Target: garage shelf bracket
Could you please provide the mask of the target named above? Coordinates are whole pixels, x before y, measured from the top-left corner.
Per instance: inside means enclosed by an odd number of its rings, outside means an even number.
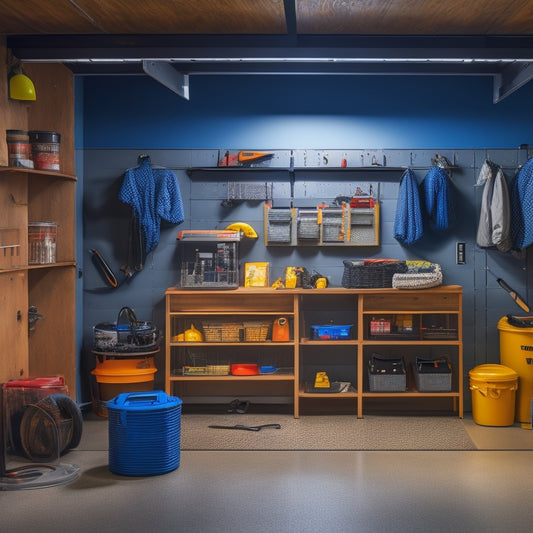
[[[189,100],[189,75],[179,72],[166,61],[143,60],[143,71],[157,81],[186,100]]]
[[[493,89],[493,103],[498,103],[518,89],[528,83],[533,77],[533,63],[512,63],[507,66],[499,73],[494,76]]]

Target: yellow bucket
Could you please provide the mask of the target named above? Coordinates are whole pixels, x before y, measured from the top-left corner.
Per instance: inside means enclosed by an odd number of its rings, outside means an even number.
[[[508,317],[502,317],[498,323],[498,328],[500,332],[500,362],[504,365],[514,370],[519,376],[519,387],[517,392],[515,416],[516,421],[522,423],[531,423],[532,419],[531,412],[531,408],[533,396],[533,328],[523,328],[514,326],[508,323]]]
[[[512,369],[502,365],[494,364],[483,364],[469,371],[470,383],[470,389],[472,393],[472,413],[474,422],[480,425],[489,426],[509,426],[514,424],[516,391],[518,387],[518,374]]]

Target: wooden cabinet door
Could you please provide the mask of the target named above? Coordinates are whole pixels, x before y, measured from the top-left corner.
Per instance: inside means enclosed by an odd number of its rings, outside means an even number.
[[[27,276],[24,271],[12,272],[0,273],[0,308],[2,312],[0,323],[0,338],[2,346],[0,353],[0,382],[4,383],[9,380],[19,378],[28,374],[28,312],[27,289]]]

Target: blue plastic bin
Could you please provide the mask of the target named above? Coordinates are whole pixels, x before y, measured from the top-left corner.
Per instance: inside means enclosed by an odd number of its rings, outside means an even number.
[[[180,453],[181,399],[168,395],[162,391],[140,392],[121,393],[107,403],[109,423],[109,470],[117,474],[131,476],[144,476],[162,474],[175,470],[180,465]]]
[[[351,338],[351,329],[354,325],[312,325],[311,328],[311,339],[316,340],[345,340]]]

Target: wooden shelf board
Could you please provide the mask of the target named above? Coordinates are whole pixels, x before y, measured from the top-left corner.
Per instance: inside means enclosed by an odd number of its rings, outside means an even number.
[[[60,172],[34,169],[19,168],[19,167],[0,166],[0,172],[4,172],[18,174],[24,174],[36,176],[42,175],[65,180],[77,181],[77,177],[75,175],[65,174]]]
[[[170,381],[181,381],[185,382],[192,381],[251,381],[294,381],[294,374],[270,374],[248,375],[239,376],[229,375],[207,375],[194,375],[190,376],[176,375],[170,375]]]

